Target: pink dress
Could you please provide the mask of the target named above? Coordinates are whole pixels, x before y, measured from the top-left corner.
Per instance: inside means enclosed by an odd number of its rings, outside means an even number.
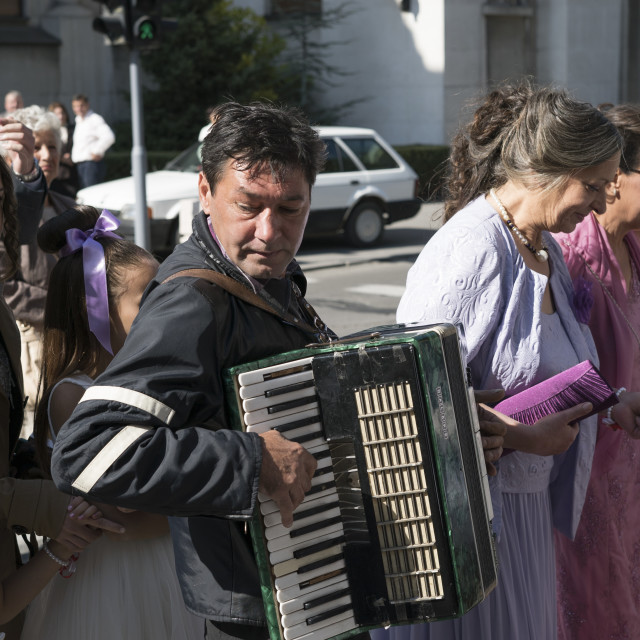
[[[614,430],[601,423],[585,502],[574,542],[556,532],[559,640],[613,640],[640,638],[640,441],[631,439],[624,431]],[[632,232],[625,239],[631,255],[633,270],[633,281],[629,291],[603,229],[592,215],[570,235],[559,234],[558,238],[578,293],[577,305],[584,307],[590,285],[593,302],[589,323],[598,350],[601,371],[612,387],[640,391],[640,245]]]

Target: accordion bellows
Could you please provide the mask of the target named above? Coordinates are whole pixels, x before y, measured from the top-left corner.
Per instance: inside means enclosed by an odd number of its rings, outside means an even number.
[[[615,393],[591,361],[587,360],[577,365],[500,402],[493,408],[524,424],[532,424],[546,416],[572,407],[584,402],[593,403],[593,409],[588,415],[596,414],[616,404],[618,400]]]

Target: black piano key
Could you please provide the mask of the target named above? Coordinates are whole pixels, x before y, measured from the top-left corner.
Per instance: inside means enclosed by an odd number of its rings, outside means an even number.
[[[309,601],[304,603],[303,608],[305,610],[309,610],[327,603],[338,599],[351,593],[350,587],[330,593],[318,598]]]
[[[293,517],[294,521],[302,519],[328,510],[338,506],[339,502],[337,498],[333,501],[331,503],[327,503],[312,507],[302,510],[294,512]]]
[[[268,398],[273,397],[284,394],[301,390],[308,388],[313,387],[315,383],[313,379],[281,387],[268,390],[264,392],[264,397]]]
[[[317,396],[313,395],[307,397],[299,398],[272,406],[267,409],[267,414],[276,414],[280,412],[299,407],[307,405],[313,403],[317,401]]]
[[[318,438],[319,437],[325,437],[321,431],[315,431],[299,435],[294,437],[288,436],[288,438],[291,442],[295,442],[299,444],[303,444],[310,441]],[[314,456],[317,458],[322,456]]]
[[[319,415],[316,415],[305,418],[296,420],[279,425],[273,429],[281,433],[285,433],[288,431],[293,430],[316,423],[320,421]]]
[[[326,549],[345,542],[345,536],[340,536],[336,538],[330,538],[301,549],[298,549],[293,552],[293,557],[296,559],[300,559]]]
[[[328,565],[344,558],[344,553],[339,553],[316,561],[303,566],[298,569],[296,573],[301,574],[307,573],[320,567]]]
[[[327,620],[340,614],[346,611],[349,611],[353,609],[353,604],[346,604],[340,606],[336,608],[306,619],[306,624],[310,626],[311,625]]]
[[[331,488],[335,488],[335,481],[332,480],[330,481],[313,486],[306,494],[307,496],[312,495]],[[322,470],[322,471],[326,472],[326,469]],[[317,475],[322,475],[321,473]]]
[[[290,538],[294,538],[323,529],[330,526],[334,524],[341,523],[342,521],[340,516],[335,516],[335,517],[319,522],[314,523],[291,531],[289,535]]]
[[[327,448],[316,452],[312,453],[313,457],[317,460],[323,459],[331,456],[331,453],[328,447]]]
[[[345,567],[340,569],[337,569],[326,574],[309,579],[310,580],[300,582],[299,587],[301,591],[311,586],[330,579],[339,575],[346,575],[346,571]]]

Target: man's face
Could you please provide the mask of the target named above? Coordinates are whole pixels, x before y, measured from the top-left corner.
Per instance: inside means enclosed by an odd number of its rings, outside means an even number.
[[[246,172],[237,169],[234,161],[230,159],[213,193],[203,172],[199,176],[199,190],[201,206],[210,219],[216,234],[230,259],[248,275],[259,279],[280,278],[295,255],[301,243],[310,208],[310,185],[301,170],[295,170],[288,173],[282,183],[278,183],[268,169],[259,173],[253,178]]]
[[[86,101],[80,100],[73,100],[72,103],[72,110],[76,116],[84,117],[89,109],[89,105]]]
[[[5,97],[5,110],[7,113],[11,113],[22,107],[21,106],[20,101],[18,97],[14,94],[10,94]]]

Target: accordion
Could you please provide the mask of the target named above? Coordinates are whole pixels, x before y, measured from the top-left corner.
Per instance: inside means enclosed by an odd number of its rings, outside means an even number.
[[[420,326],[390,326],[334,343],[317,345],[227,370],[225,378],[230,415],[237,429],[260,432],[275,428],[284,436],[305,446],[318,462],[311,489],[295,511],[293,527],[284,528],[274,502],[260,495],[259,508],[251,524],[252,541],[258,565],[271,640],[325,640],[339,636],[345,638],[377,627],[425,622],[460,616],[484,599],[496,583],[497,564],[491,527],[492,511],[473,392],[463,368],[456,329],[450,324]]]

